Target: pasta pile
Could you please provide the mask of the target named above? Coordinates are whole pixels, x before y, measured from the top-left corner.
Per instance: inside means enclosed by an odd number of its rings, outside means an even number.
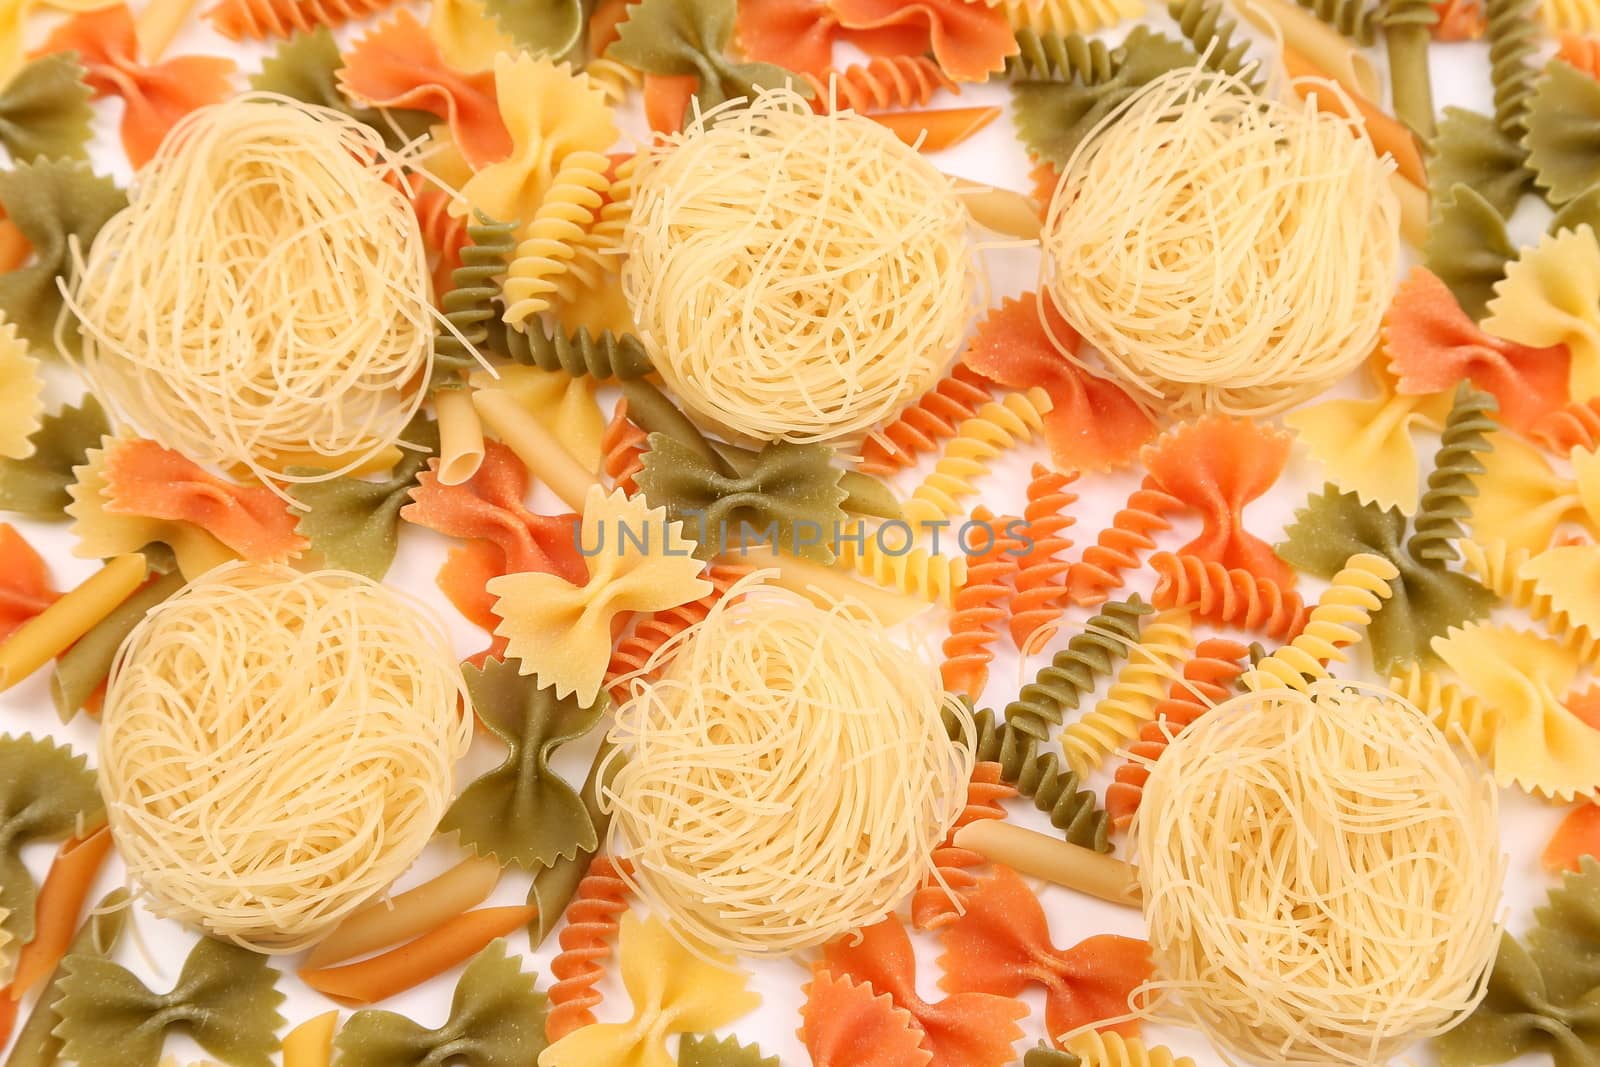
[[[612,732],[620,765],[601,801],[615,810],[610,845],[630,858],[639,892],[690,938],[708,947],[757,955],[787,955],[883,917],[924,878],[930,854],[961,811],[973,760],[969,748],[948,744],[940,710],[951,705],[926,663],[890,641],[856,604],[816,607],[803,597],[759,586],[762,571],[737,584],[698,622],[661,647],[644,670],[658,679],[636,678]]]
[[[1446,738],[1416,708],[1381,689],[1324,680],[1304,692],[1279,688],[1238,696],[1191,724],[1156,762],[1132,829],[1142,878],[1151,946],[1160,977],[1145,985],[1142,997],[1176,996],[1179,1017],[1199,1025],[1228,1052],[1258,1063],[1382,1065],[1416,1039],[1444,1032],[1479,1003],[1500,936],[1499,895],[1504,868],[1496,822],[1497,796],[1491,779],[1456,755]]]
[[[235,563],[216,569],[149,613],[121,646],[108,686],[100,742],[100,785],[119,853],[158,914],[198,924],[212,935],[261,952],[286,953],[305,948],[406,870],[432,834],[453,793],[453,768],[471,740],[471,717],[462,713],[463,685],[442,632],[406,600],[372,581],[341,571],[299,573],[281,566]]]
[[[872,427],[933,385],[956,351],[971,315],[976,288],[966,237],[967,216],[948,179],[878,124],[849,112],[820,116],[790,90],[762,92],[748,107],[712,109],[651,152],[637,176],[622,282],[645,344],[663,378],[694,413],[734,433],[762,440],[819,441],[854,435]]]
[[[1067,320],[1146,401],[1181,415],[1210,411],[1266,415],[1316,393],[1354,368],[1371,353],[1399,258],[1398,205],[1387,183],[1391,164],[1372,153],[1358,123],[1318,111],[1313,101],[1289,103],[1253,96],[1245,79],[1198,66],[1169,71],[1135,94],[1080,145],[1063,170],[1041,237],[1048,290]]]
[[[68,303],[82,338],[82,362],[98,396],[141,432],[199,462],[241,467],[277,481],[317,481],[357,469],[394,444],[425,394],[408,388],[431,369],[434,333],[427,256],[415,216],[397,187],[401,165],[375,131],[340,112],[268,94],[245,94],[191,113],[161,144],[129,206],[107,223],[76,274]],[[324,469],[290,474],[295,463]]]

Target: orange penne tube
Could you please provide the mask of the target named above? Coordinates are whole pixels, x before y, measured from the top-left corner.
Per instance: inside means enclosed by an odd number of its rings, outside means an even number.
[[[1317,85],[1304,83],[1302,79],[1325,79],[1330,76],[1292,48],[1285,46],[1283,52],[1285,67],[1294,82],[1296,91],[1304,98],[1315,92],[1318,109],[1333,114],[1361,120],[1375,148],[1381,153],[1386,152],[1395,160],[1398,173],[1411,183],[1425,188],[1427,183],[1423,161],[1414,136],[1409,129],[1363,97],[1346,91],[1358,114],[1351,117],[1340,94],[1318,89]]]
[[[70,838],[62,844],[38,895],[35,914],[35,935],[19,952],[12,981],[3,1000],[19,1001],[28,990],[51,974],[66,952],[76,930],[84,903],[112,844],[108,826],[103,823],[85,836]]]
[[[312,949],[305,962],[305,969],[317,970],[417,937],[439,926],[485,900],[500,881],[501,868],[494,859],[474,857],[465,860],[430,880],[384,901],[380,901],[348,916],[322,941]]]
[[[866,116],[888,128],[903,142],[925,152],[938,151],[960,144],[993,122],[1001,113],[1000,107],[971,107],[964,108],[918,110],[887,113],[874,113]]]
[[[648,124],[652,131],[659,133],[673,133],[681,130],[690,101],[699,85],[696,75],[659,75],[645,74],[643,86],[643,104]]]
[[[409,989],[470,958],[498,937],[502,937],[527,924],[538,912],[533,906],[482,908],[457,916],[432,931],[396,949],[353,964],[298,972],[303,982],[339,1003],[354,1005],[372,1004]]]

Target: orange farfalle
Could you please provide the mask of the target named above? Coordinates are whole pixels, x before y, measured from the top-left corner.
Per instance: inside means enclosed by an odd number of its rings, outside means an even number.
[[[1600,38],[1584,37],[1573,34],[1561,34],[1560,45],[1556,58],[1566,62],[1591,77],[1600,79]]]
[[[201,107],[220,102],[232,94],[231,77],[236,67],[232,60],[215,56],[182,56],[147,66],[140,61],[133,16],[124,3],[78,14],[53,30],[40,51],[49,53],[75,51],[86,70],[86,80],[97,98],[114,94],[125,102],[120,129],[122,143],[132,166],[142,167],[155,153],[168,131],[184,116]]]
[[[1482,37],[1487,27],[1486,15],[1480,0],[1435,0],[1433,7],[1439,18],[1432,28],[1432,35],[1435,40],[1446,42],[1456,42],[1476,40]]]
[[[938,877],[931,873],[915,892],[911,904],[913,925],[920,930],[936,929],[954,921],[964,908],[967,894],[979,884],[974,870],[987,866],[988,861],[980,852],[955,846],[954,837],[960,829],[977,821],[1006,818],[1006,811],[1002,802],[1017,795],[1016,788],[1003,782],[1001,764],[985,760],[974,765],[965,803],[945,839],[932,853],[931,860]]]
[[[203,530],[244,559],[254,562],[282,562],[299,555],[309,544],[297,531],[297,519],[283,499],[266,487],[238,485],[215,476],[177,452],[145,439],[119,439],[108,446],[105,459],[107,513],[187,523]]]
[[[8,637],[23,624],[49,607],[59,596],[51,584],[49,572],[41,556],[10,524],[0,523],[0,642]]]
[[[875,994],[871,988],[825,970],[817,970],[806,988],[807,1000],[802,1009],[802,1024],[799,1035],[809,1051],[813,1067],[928,1067],[933,1055],[921,1045],[922,1034],[911,1014],[895,1006],[889,994]]]
[[[1213,415],[1177,427],[1143,450],[1142,458],[1157,487],[1174,496],[1199,515],[1203,524],[1201,535],[1179,550],[1179,555],[1190,555],[1234,569],[1239,568],[1288,590],[1292,588],[1297,574],[1267,543],[1244,530],[1242,512],[1247,505],[1270,489],[1282,472],[1290,451],[1291,438],[1285,433],[1250,420]]]
[[[1573,807],[1558,826],[1541,856],[1541,862],[1545,869],[1553,873],[1564,871],[1578,871],[1581,867],[1581,859],[1586,856],[1600,856],[1600,806],[1586,800]]]
[[[1385,319],[1384,340],[1389,370],[1396,380],[1399,394],[1422,395],[1445,391],[1464,378],[1493,394],[1499,403],[1498,418],[1509,427],[1523,432],[1567,402],[1570,355],[1565,347],[1534,348],[1491,336],[1478,327],[1459,305],[1449,288],[1434,274],[1419,265],[1398,288]]]
[[[1001,113],[1000,107],[976,107],[970,108],[920,110],[869,114],[867,117],[889,129],[903,143],[924,152],[940,151],[959,145],[992,123]]]
[[[916,994],[916,965],[911,941],[899,918],[893,915],[876,924],[844,935],[825,946],[815,969],[830,971],[889,995],[893,1004],[909,1013],[922,1031],[922,1047],[932,1053],[929,1067],[998,1067],[1013,1060],[1013,1044],[1023,1033],[1015,1022],[1027,1014],[1027,1007],[1012,997],[981,993],[956,993],[936,1003],[925,1002]]]
[[[643,81],[643,104],[647,121],[652,131],[659,133],[674,133],[681,130],[692,99],[698,87],[698,78],[694,75],[665,75],[645,74]]]
[[[1140,446],[1154,437],[1156,425],[1118,384],[1089,374],[1065,356],[1058,344],[1074,351],[1081,339],[1050,302],[1044,301],[1044,320],[1036,294],[1026,293],[991,309],[980,323],[963,357],[963,364],[984,377],[1012,389],[1045,388],[1053,407],[1044,417],[1044,433],[1057,468],[1100,470],[1128,465]]]
[[[440,588],[462,614],[491,634],[500,622],[491,609],[495,599],[484,587],[490,579],[509,573],[534,570],[554,574],[577,586],[586,583],[588,574],[576,542],[576,515],[549,516],[532,513],[523,503],[531,483],[525,467],[509,449],[496,441],[486,441],[485,458],[473,477],[456,486],[444,486],[437,479],[437,459],[432,460],[410,492],[412,502],[401,509],[402,519],[445,535],[468,540],[468,544],[451,551],[437,578]]]
[[[854,36],[857,44],[872,54],[912,54],[930,52],[946,74],[957,81],[984,81],[993,73],[1004,69],[1005,58],[1018,53],[1016,38],[1003,8],[966,0],[833,0],[829,8],[841,27],[853,31],[890,31],[907,36],[902,40]],[[919,46],[905,47],[913,39]]]
[[[460,72],[449,65],[425,27],[408,11],[402,11],[359,40],[344,57],[344,65],[337,74],[340,87],[348,96],[368,106],[419,109],[446,120],[453,138],[466,160],[475,168],[504,159],[511,151],[513,141],[499,113],[493,71]]]
[[[1095,935],[1066,950],[1058,950],[1051,941],[1046,916],[1037,898],[1011,868],[997,865],[995,875],[983,880],[967,898],[967,912],[944,929],[941,988],[951,992],[982,992],[1011,997],[1019,996],[1031,982],[1046,988],[1046,1029],[1051,1036],[1127,1015],[1129,995],[1153,973],[1146,941],[1114,935]],[[1125,1020],[1102,1028],[1130,1034],[1137,1030],[1137,1020]]]
[[[788,70],[820,76],[832,65],[832,42],[840,27],[825,3],[814,0],[743,0],[737,5],[736,35],[740,48],[750,60],[780,64]]]

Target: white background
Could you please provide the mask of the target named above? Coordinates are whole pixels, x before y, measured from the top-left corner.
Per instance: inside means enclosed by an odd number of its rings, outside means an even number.
[[[763,1006],[727,1030],[792,1067],[810,1062],[795,1034],[807,973],[805,957],[749,965]],[[1515,793],[1505,793],[1502,808],[1503,839],[1510,861],[1504,902],[1511,930],[1522,931],[1551,881],[1536,860],[1561,811]],[[432,583],[447,543],[427,531],[407,527],[388,581],[432,603],[451,629],[457,653],[464,657],[484,647],[486,636],[457,616]],[[963,146],[930,157],[951,174],[1027,191],[1029,164],[1007,114]],[[116,957],[159,992],[169,988],[195,935],[136,906],[131,931]],[[53,735],[97,763],[95,721],[83,715],[67,727],[58,723],[42,672],[0,697],[0,730]],[[1144,934],[1139,914],[1051,887],[1039,887],[1057,945],[1064,947],[1095,933]],[[1435,45],[1432,62],[1437,102],[1491,110],[1485,47],[1479,44]],[[1274,541],[1307,493],[1322,486],[1323,473],[1297,448],[1280,483],[1246,513],[1249,529]],[[1103,528],[1139,480],[1137,471],[1115,476],[1088,475],[1078,481],[1074,555]],[[95,563],[74,558],[66,527],[4,515],[48,558],[58,588],[68,589],[94,570]],[[996,513],[1020,513],[1030,464],[1049,458],[1041,444],[1004,455],[984,487],[983,501]],[[985,251],[993,302],[1033,287],[1039,266],[1036,250],[1013,246]],[[1089,613],[1075,609],[1046,653],[1020,665],[1003,637],[987,695],[996,706],[1013,696],[1019,683],[1060,647]],[[196,17],[177,38],[167,55],[204,52],[234,56],[240,63],[239,87],[271,48],[230,43]],[[458,970],[381,1005],[432,1027],[444,1021]],[[115,99],[98,103],[94,163],[124,184],[131,178],[115,132],[122,104]],[[282,1011],[292,1025],[333,1007],[293,977],[290,957],[278,986],[288,997]],[[1150,1026],[1145,1035],[1207,1065],[1223,1062],[1197,1033]],[[452,841],[435,841],[396,888],[414,885],[456,861],[461,852]],[[937,941],[918,935],[919,993],[937,1000]],[[557,949],[555,934],[531,954],[521,931],[510,938],[510,946],[548,987],[548,961]],[[904,634],[935,657],[945,626],[943,613],[930,610]],[[1009,104],[1009,92],[1000,84],[967,88],[958,100],[942,95],[932,106]],[[481,738],[459,769],[458,786],[497,764],[501,752]],[[575,784],[581,782],[596,738],[561,752],[555,764]],[[614,962],[598,1014],[603,1021],[626,1019],[630,1007],[614,976]],[[1042,1036],[1042,998],[1035,989],[1025,998],[1031,1009],[1018,1055]],[[48,399],[52,407],[82,392],[68,371],[54,367]],[[509,872],[490,903],[522,903],[528,876]],[[43,878],[55,845],[32,845],[25,856],[36,877]],[[1028,801],[1012,804],[1013,819],[1045,830],[1049,827]],[[95,900],[125,878],[114,855],[91,898]],[[530,504],[537,511],[565,511],[549,491],[539,486]],[[1174,549],[1194,534],[1182,524],[1162,538],[1162,548]],[[173,1038],[167,1049],[182,1060],[199,1052],[186,1038]],[[40,16],[30,25],[29,44],[36,44],[56,19]],[[1518,216],[1518,234],[1531,241],[1542,220]],[[637,139],[646,131],[636,112],[622,118],[628,136]],[[907,494],[926,468],[927,462],[898,483]],[[1128,588],[1148,594],[1151,576],[1137,574]],[[1435,442],[1419,435],[1418,453],[1425,464]],[[1162,12],[1145,20],[1174,33],[1173,25]],[[1301,590],[1312,601],[1321,584],[1307,578]],[[1360,663],[1344,676],[1372,676]],[[1337,392],[1353,394],[1361,386],[1347,381]],[[1426,1049],[1417,1049],[1414,1061],[1429,1062]],[[1100,36],[1119,40],[1127,26]],[[1382,48],[1372,50],[1382,70]],[[1093,784],[1103,792],[1104,775]]]

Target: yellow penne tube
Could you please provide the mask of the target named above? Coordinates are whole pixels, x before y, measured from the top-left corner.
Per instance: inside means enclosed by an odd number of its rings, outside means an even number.
[[[1038,238],[1042,222],[1032,200],[1021,193],[963,179],[955,179],[955,188],[974,221],[987,230],[1025,240],[1034,240]]]
[[[0,647],[0,691],[7,690],[69,647],[132,594],[144,580],[148,565],[143,555],[134,553],[113,558],[99,571],[15,631]]]
[[[440,456],[437,475],[442,485],[459,485],[471,478],[477,471],[484,457],[485,450],[482,424],[469,392],[463,389],[446,389],[434,394],[440,439]]]
[[[262,459],[262,466],[273,471],[284,471],[291,467],[303,467],[324,470],[334,470],[342,467],[350,461],[351,456],[330,456],[310,450],[278,451]],[[399,447],[391,445],[381,448],[347,472],[346,476],[357,477],[388,471],[398,463],[404,454]],[[247,480],[255,480],[254,472],[240,464],[227,468],[232,477]]]
[[[1373,63],[1359,48],[1313,14],[1290,0],[1241,0],[1240,8],[1245,17],[1264,32],[1280,36],[1282,44],[1292,48],[1350,92],[1366,99],[1379,99],[1381,83]]]
[[[480,389],[473,394],[473,402],[483,422],[494,435],[523,461],[532,475],[547,484],[569,507],[580,511],[589,488],[598,482],[596,475],[582,466],[549,432],[520,407],[512,396],[497,389]]]
[[[1400,228],[1403,239],[1414,248],[1421,249],[1426,243],[1430,202],[1428,192],[1398,174],[1390,174],[1390,183],[1399,201],[1401,211]]]
[[[1016,870],[1113,903],[1137,907],[1143,897],[1137,869],[1125,862],[1051,836],[998,820],[984,819],[971,823],[957,831],[954,840],[956,847],[970,849]]]
[[[474,857],[466,860],[429,881],[386,900],[375,903],[349,916],[312,950],[303,965],[304,969],[319,969],[411,939],[437,927],[484,901],[498,884],[501,874],[500,865],[493,859]]]
[[[331,1057],[334,1034],[339,1011],[333,1010],[312,1018],[296,1026],[282,1041],[283,1067],[328,1067]]]

